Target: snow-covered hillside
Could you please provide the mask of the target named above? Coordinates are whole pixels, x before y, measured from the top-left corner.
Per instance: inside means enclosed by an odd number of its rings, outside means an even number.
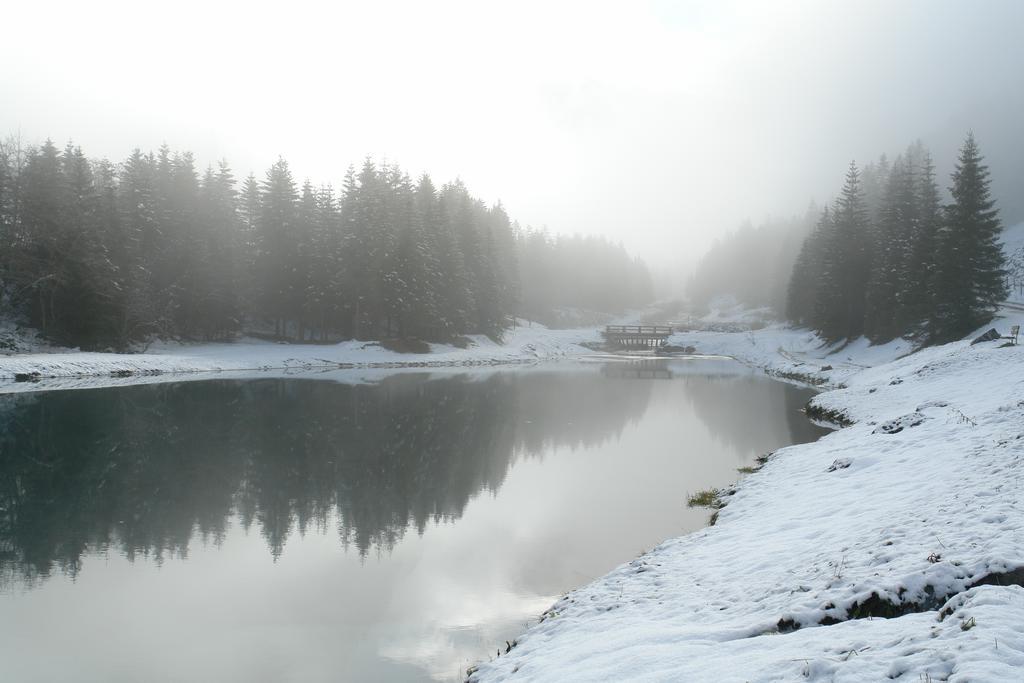
[[[959,342],[898,358],[910,349],[851,345],[832,355],[807,334],[772,328],[740,334],[690,333],[672,341],[695,344],[702,351],[732,355],[775,372],[809,371],[826,384],[847,386],[819,395],[813,403],[854,423],[814,443],[781,449],[726,497],[715,526],[669,542],[564,597],[518,640],[516,648],[474,671],[471,681],[578,681],[611,680],[677,681],[904,680],[1010,681],[1024,678],[1024,588],[987,583],[1021,583],[1024,566],[1024,502],[1020,475],[1024,468],[1024,346]],[[996,321],[1000,330],[1022,321],[1020,316]]]

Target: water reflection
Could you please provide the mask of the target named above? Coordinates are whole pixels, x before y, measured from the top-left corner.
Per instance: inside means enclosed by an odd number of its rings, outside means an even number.
[[[812,439],[821,433],[796,410],[809,395],[730,362],[649,361],[437,376],[404,374],[367,385],[319,379],[223,380],[0,397],[0,660],[11,680],[457,680],[467,664],[491,654],[564,591],[587,582],[656,543],[705,524],[706,511],[685,509],[686,492],[730,483],[753,456],[783,444]]]
[[[213,544],[223,537],[228,518],[236,512],[247,530],[255,525],[277,557],[291,533],[327,529],[337,509],[340,541],[364,555],[372,549],[388,552],[410,527],[422,532],[428,522],[459,518],[469,498],[482,490],[497,491],[517,454],[536,455],[553,446],[590,447],[614,435],[646,410],[651,388],[637,383],[612,393],[593,390],[602,377],[589,373],[566,383],[558,373],[498,373],[481,379],[468,376],[431,380],[415,375],[396,375],[376,384],[355,385],[287,379],[190,383],[0,397],[4,428],[0,441],[0,563],[4,574],[32,581],[57,570],[76,574],[87,549],[119,548],[126,556],[185,557],[193,534]]]

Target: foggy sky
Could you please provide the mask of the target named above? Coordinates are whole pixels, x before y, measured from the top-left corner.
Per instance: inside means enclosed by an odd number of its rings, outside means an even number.
[[[1024,144],[1020,120],[1024,95],[1024,1],[823,2],[402,2],[316,3],[300,2],[34,3],[5,7],[0,48],[0,134],[19,131],[28,142],[75,140],[88,154],[122,160],[134,146],[156,149],[162,142],[195,152],[200,166],[227,157],[239,178],[253,170],[259,177],[280,154],[289,160],[297,178],[340,185],[346,166],[367,156],[396,161],[414,175],[429,170],[437,183],[461,176],[472,192],[490,202],[500,199],[519,222],[560,232],[594,232],[619,240],[657,265],[692,260],[715,236],[746,219],[803,212],[811,198],[823,203],[837,190],[849,160],[865,161],[921,138],[933,149],[944,187],[949,166],[967,129],[973,128],[992,168],[1007,219],[1024,220],[1019,190]]]

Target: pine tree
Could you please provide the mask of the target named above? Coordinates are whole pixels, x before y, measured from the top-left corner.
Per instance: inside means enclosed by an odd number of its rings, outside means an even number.
[[[842,191],[833,208],[833,220],[823,242],[822,277],[815,305],[816,328],[826,340],[835,341],[845,338],[851,340],[862,335],[864,330],[865,297],[870,265],[869,224],[860,185],[859,172],[855,164],[851,162]]]
[[[60,157],[62,173],[59,226],[59,233],[65,246],[58,269],[60,283],[53,303],[59,322],[59,335],[66,339],[80,339],[86,347],[93,348],[102,341],[102,331],[104,323],[103,296],[108,283],[104,277],[106,261],[102,245],[98,240],[99,201],[90,164],[80,148],[69,143]]]
[[[409,236],[410,241],[419,243],[419,267],[422,280],[422,294],[420,298],[420,307],[415,317],[416,334],[434,340],[441,340],[444,336],[439,330],[438,322],[442,315],[445,300],[444,289],[445,276],[442,270],[442,262],[445,256],[442,251],[443,236],[439,200],[436,189],[429,175],[423,174],[419,179],[414,192],[414,208],[415,234]]]
[[[909,159],[898,155],[891,168],[881,205],[878,212],[877,226],[873,232],[871,270],[866,297],[864,331],[873,342],[887,342],[907,331],[908,323],[899,316],[903,295],[902,288],[911,241],[916,231],[917,209],[914,172]]]
[[[288,307],[293,300],[292,288],[295,282],[293,271],[297,266],[297,244],[293,231],[296,226],[298,193],[287,163],[284,159],[280,159],[268,169],[262,188],[260,215],[258,225],[258,251],[256,257],[256,286],[259,292],[259,299],[256,307],[258,314],[274,322],[276,336],[285,336],[289,334],[289,322],[297,311]]]
[[[804,241],[792,269],[788,287],[787,302],[787,316],[790,321],[802,326],[816,326],[815,305],[818,289],[822,280],[823,254],[826,238],[832,231],[832,218],[829,208],[826,206],[812,231]]]
[[[44,334],[52,334],[58,326],[60,314],[56,293],[67,283],[66,239],[61,212],[63,176],[58,151],[50,139],[38,149],[28,151],[22,188],[22,215],[16,250],[11,259],[11,275],[16,288],[16,296],[28,309],[30,322]]]
[[[2,291],[10,249],[13,243],[12,225],[13,219],[11,208],[14,192],[14,184],[10,166],[9,153],[5,144],[0,143],[0,246],[0,286],[0,293]]]
[[[317,226],[318,217],[317,194],[311,182],[307,178],[302,186],[298,203],[293,239],[295,243],[295,262],[290,273],[288,308],[297,313],[298,321],[297,338],[304,342],[307,328],[312,334],[315,330],[309,322],[319,317],[319,299],[320,283],[314,281],[315,273],[312,266],[316,258]]]
[[[174,154],[171,160],[171,180],[168,197],[168,231],[165,242],[168,291],[168,311],[172,318],[174,332],[191,339],[203,337],[203,332],[200,328],[203,300],[207,294],[204,266],[206,241],[199,224],[200,186],[193,155],[189,152]]]
[[[861,172],[861,178],[860,182],[863,198],[863,205],[869,221],[872,226],[880,223],[882,209],[884,204],[892,168],[886,154],[882,154],[876,162],[869,162]]]
[[[412,228],[414,200],[410,178],[396,165],[381,167],[380,178],[382,184],[384,215],[375,228],[377,248],[379,252],[379,266],[377,272],[377,287],[380,292],[380,301],[384,335],[389,338],[397,332],[400,336],[404,335],[403,318],[408,318],[412,307],[415,287],[412,270],[417,269],[415,237],[411,233]],[[405,249],[400,245],[405,238]]]
[[[118,184],[118,223],[121,237],[113,248],[112,257],[124,290],[117,325],[117,337],[122,347],[132,341],[158,332],[161,308],[154,294],[155,286],[153,270],[162,241],[158,224],[154,160],[136,148],[121,166]]]
[[[508,315],[514,316],[520,308],[521,286],[517,251],[515,243],[518,235],[518,226],[513,225],[500,201],[489,210],[489,219],[488,228],[493,245],[493,259],[498,287],[498,305],[503,316]],[[504,326],[504,319],[500,322]]]
[[[380,290],[375,286],[381,254],[377,228],[384,222],[383,189],[376,165],[367,157],[358,175],[350,168],[343,185],[343,202],[342,206],[344,287],[349,293],[350,303],[348,332],[357,339],[369,339],[375,336],[377,324],[381,317]]]
[[[440,220],[439,245],[441,257],[440,270],[443,278],[442,289],[442,303],[440,320],[445,329],[446,336],[468,332],[476,332],[474,322],[476,306],[473,274],[467,266],[478,255],[476,235],[473,230],[472,219],[464,187],[460,180],[443,186],[440,195]]]
[[[650,276],[642,262],[629,257],[621,245],[588,238],[552,239],[512,223],[500,203],[489,208],[457,181],[437,191],[427,175],[415,185],[397,165],[365,162],[360,172],[348,171],[340,207],[331,190],[305,184],[300,195],[283,158],[272,166],[262,184],[250,175],[239,194],[227,163],[197,173],[192,155],[162,146],[156,154],[136,150],[118,167],[106,161],[92,162],[73,144],[61,153],[49,142],[25,154],[7,144],[0,146],[0,230],[4,243],[0,267],[3,289],[43,332],[61,341],[95,347],[118,346],[157,337],[222,338],[242,326],[242,318],[273,320],[278,336],[324,338],[332,333],[367,338],[396,334],[444,341],[472,331],[497,336],[520,306],[550,315],[556,306],[617,308],[650,299]]]
[[[933,284],[935,300],[933,317],[929,326],[932,341],[946,341],[959,338],[989,321],[1006,295],[1004,256],[999,241],[1002,228],[990,191],[989,172],[971,132],[962,147],[952,178],[953,184],[950,190],[954,201],[945,208],[944,224],[937,237],[937,256]]]
[[[932,296],[931,292],[936,254],[936,237],[942,222],[942,215],[938,187],[935,180],[934,166],[929,152],[919,142],[911,147],[908,157],[917,169],[915,176],[915,189],[916,220],[906,256],[906,262],[901,283],[898,314],[903,333],[920,336],[932,309]]]
[[[257,307],[258,290],[256,280],[256,258],[260,247],[259,222],[262,209],[262,191],[255,175],[250,173],[243,182],[238,198],[239,233],[238,238],[240,253],[238,259],[238,268],[236,274],[236,287],[239,294],[241,307],[245,311],[254,311]]]
[[[196,276],[202,294],[197,311],[197,333],[207,340],[222,338],[238,328],[240,315],[237,291],[238,277],[236,273],[239,265],[240,231],[234,177],[226,161],[221,161],[216,171],[208,167],[201,183],[199,201],[197,242],[200,247],[196,256]]]
[[[151,166],[153,170],[153,217],[152,232],[144,237],[142,254],[150,280],[150,289],[147,295],[151,297],[153,312],[152,326],[159,336],[173,335],[178,298],[175,286],[180,274],[177,270],[176,227],[173,205],[175,195],[173,160],[170,148],[165,144],[160,147],[156,156],[151,156]]]
[[[327,339],[332,331],[340,327],[339,315],[345,307],[344,292],[340,279],[341,255],[340,215],[332,186],[322,186],[316,194],[311,241],[313,251],[310,262],[310,282],[307,292],[307,307],[310,323],[319,334],[321,340]]]

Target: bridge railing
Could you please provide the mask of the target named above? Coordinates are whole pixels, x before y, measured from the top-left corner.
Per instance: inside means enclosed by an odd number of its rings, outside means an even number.
[[[623,335],[638,336],[670,336],[673,332],[672,326],[654,325],[608,325],[605,329],[605,334],[615,336]]]

